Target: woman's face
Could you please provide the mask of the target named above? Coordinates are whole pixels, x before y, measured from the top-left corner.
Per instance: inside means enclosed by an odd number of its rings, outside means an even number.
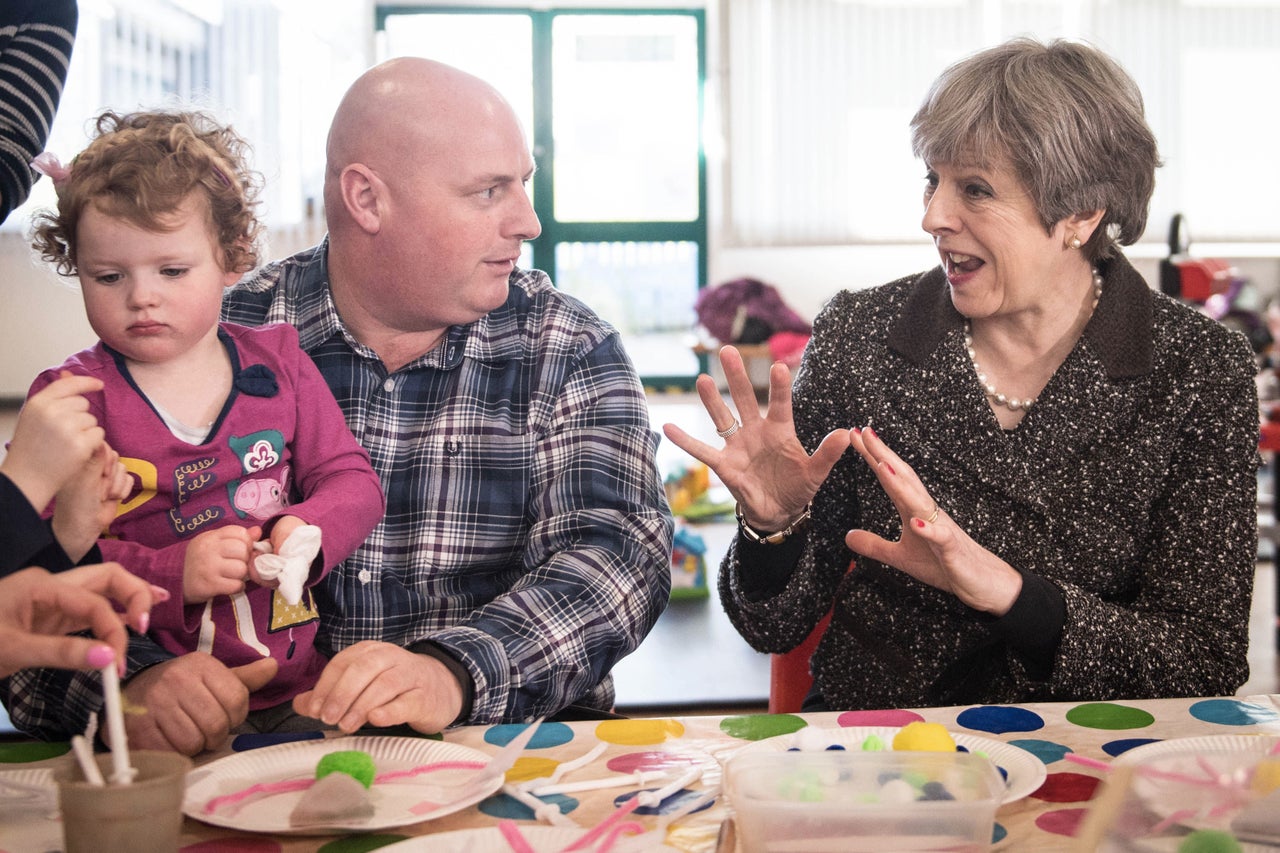
[[[1081,253],[1065,250],[1068,225],[1065,220],[1044,231],[1029,192],[1004,162],[986,167],[948,163],[928,165],[922,226],[933,238],[950,285],[953,303],[961,314],[972,318],[1048,309],[1063,276],[1072,273],[1071,263],[1080,264]]]

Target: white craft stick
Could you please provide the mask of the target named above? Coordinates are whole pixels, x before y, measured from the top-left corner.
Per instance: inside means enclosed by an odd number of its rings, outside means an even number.
[[[102,786],[106,783],[94,758],[92,747],[83,735],[76,735],[71,738],[71,747],[87,782],[96,786]]]
[[[639,793],[636,798],[640,806],[655,807],[661,804],[663,800],[685,787],[696,782],[701,778],[703,771],[701,767],[696,767],[665,786],[654,791],[644,791]]]
[[[673,811],[659,816],[656,827],[645,833],[619,840],[613,849],[613,853],[647,853],[664,845],[667,833],[670,825],[714,801],[721,791],[720,786],[714,786],[695,798],[690,798]]]
[[[111,776],[112,783],[122,785],[131,784],[136,771],[130,764],[122,710],[119,677],[114,663],[101,668],[109,738],[113,769]]]
[[[573,793],[618,787],[643,785],[654,781],[670,779],[671,773],[661,770],[641,771],[625,774],[619,774],[596,779],[576,782],[527,786],[529,792],[536,796]]]
[[[506,794],[531,809],[536,819],[540,821],[544,821],[554,826],[581,828],[576,822],[562,813],[558,805],[544,802],[526,791],[522,790],[515,785],[507,784],[502,789]]]
[[[521,788],[527,790],[540,785],[548,785],[556,783],[566,774],[589,764],[607,750],[609,744],[600,741],[592,749],[575,759],[563,762],[557,766],[551,775],[544,779],[534,779],[519,784]]]

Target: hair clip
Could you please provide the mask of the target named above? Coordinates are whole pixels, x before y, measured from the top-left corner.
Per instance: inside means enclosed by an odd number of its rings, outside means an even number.
[[[63,184],[70,175],[70,168],[63,165],[55,154],[45,151],[35,157],[30,164],[33,169],[40,173],[49,177],[56,188]]]

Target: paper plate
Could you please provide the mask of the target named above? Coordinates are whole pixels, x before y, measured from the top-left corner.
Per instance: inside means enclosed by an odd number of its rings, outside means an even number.
[[[1001,741],[962,733],[950,732],[952,739],[970,752],[982,753],[1005,772],[1006,792],[1002,802],[1006,804],[1024,798],[1039,788],[1047,778],[1047,769],[1040,759],[1028,751]],[[805,751],[820,751],[832,746],[840,746],[851,751],[860,750],[864,740],[873,735],[880,737],[888,748],[899,727],[868,727],[816,728],[809,726],[792,733],[761,740],[742,748],[742,752],[759,750],[780,751],[796,748]]]
[[[1215,779],[1228,786],[1246,786],[1254,764],[1273,752],[1280,743],[1280,735],[1213,735],[1157,741],[1128,750],[1114,759],[1113,766],[1154,767],[1164,771],[1181,774],[1193,780],[1203,780],[1203,784],[1183,784],[1156,776],[1144,776],[1141,770],[1136,772],[1130,786],[1131,795],[1144,804],[1145,812],[1162,817],[1167,824],[1188,829],[1208,829],[1231,830],[1231,820],[1239,810],[1238,789],[1227,787],[1223,797],[1215,800]],[[1140,839],[1144,850],[1159,850],[1169,839]],[[1248,852],[1277,848],[1242,842],[1242,849]]]
[[[1155,759],[1213,752],[1243,752],[1255,754],[1259,757],[1264,757],[1280,743],[1280,736],[1266,735],[1214,735],[1161,740],[1135,747],[1122,753],[1114,759],[1113,764],[1125,765],[1141,763]]]
[[[488,827],[415,837],[383,847],[378,850],[398,853],[506,853],[510,853],[513,849],[497,827]],[[583,836],[588,829],[520,825],[519,831],[535,853],[558,853]],[[665,845],[646,847],[646,853],[677,853],[676,849]],[[625,843],[626,836],[621,836],[617,844]]]
[[[415,810],[424,800],[424,792],[443,784],[458,783],[475,774],[476,770],[444,770],[423,775],[418,783],[411,780],[375,785],[369,790],[375,811],[371,818],[316,827],[292,827],[288,816],[305,792],[293,791],[257,796],[207,812],[205,807],[213,800],[260,784],[313,778],[317,762],[326,753],[358,749],[372,756],[378,774],[441,762],[488,762],[490,755],[457,744],[425,739],[395,737],[359,736],[287,743],[228,756],[198,768],[189,774],[183,808],[185,815],[208,824],[245,831],[300,835],[329,835],[348,830],[369,831],[390,828],[428,821],[466,808],[494,793],[504,783],[501,775],[469,797],[427,811]]]
[[[56,810],[58,806],[58,791],[52,775],[52,768],[27,768],[13,771],[0,771],[0,814],[10,809],[17,810],[50,807]],[[5,783],[13,783],[11,787]]]

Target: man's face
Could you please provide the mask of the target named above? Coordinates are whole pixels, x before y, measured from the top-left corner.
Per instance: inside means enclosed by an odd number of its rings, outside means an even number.
[[[542,230],[527,191],[535,167],[518,122],[508,111],[474,110],[470,115],[451,117],[452,125],[434,130],[429,153],[408,162],[405,176],[382,176],[391,188],[391,215],[387,220],[390,232],[383,244],[395,254],[400,310],[407,312],[406,324],[423,324],[428,329],[472,322],[505,303],[509,277],[520,254],[523,241],[535,238]]]

